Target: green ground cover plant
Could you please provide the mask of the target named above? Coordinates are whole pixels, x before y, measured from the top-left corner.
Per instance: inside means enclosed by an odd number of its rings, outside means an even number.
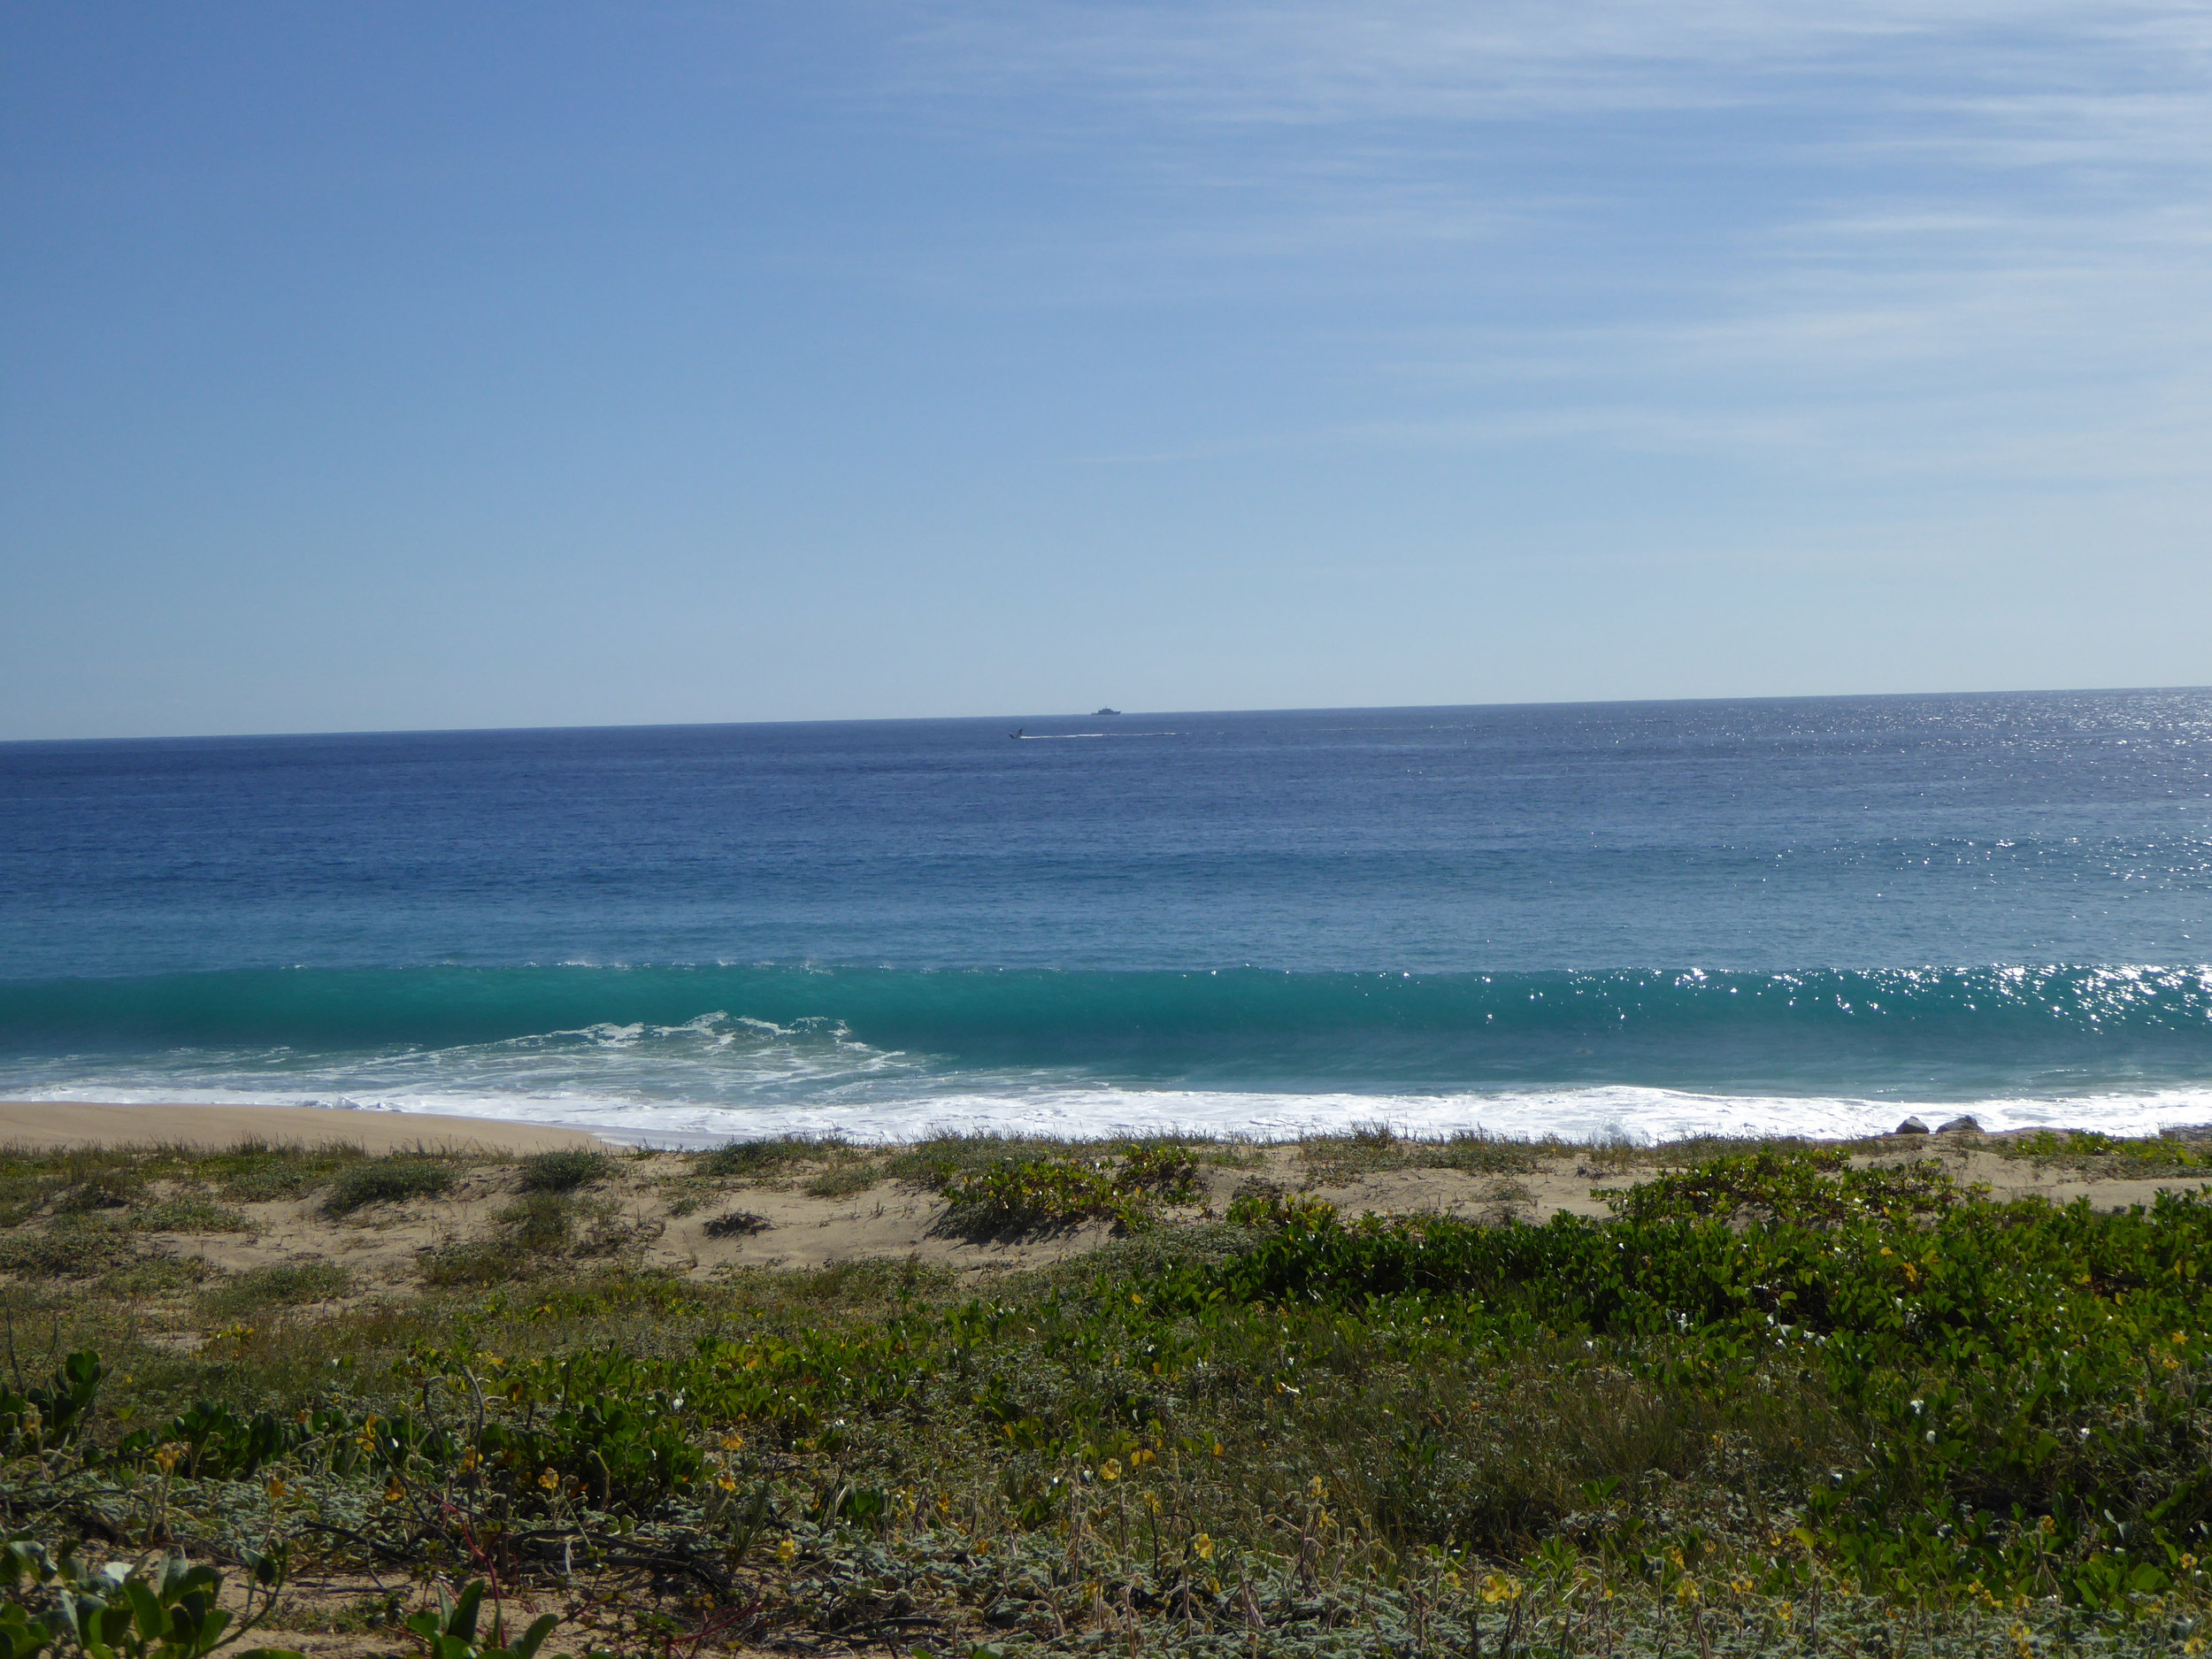
[[[1731,1147],[1662,1166],[1595,1220],[1563,1215],[1542,1225],[1351,1216],[1310,1195],[1253,1187],[1222,1223],[1141,1231],[1092,1255],[972,1290],[918,1261],[695,1280],[570,1262],[526,1283],[436,1287],[421,1301],[296,1316],[273,1281],[222,1305],[234,1325],[188,1355],[142,1341],[120,1310],[17,1284],[4,1297],[40,1361],[0,1403],[0,1520],[49,1542],[90,1535],[221,1560],[279,1546],[320,1566],[541,1586],[560,1594],[578,1644],[658,1655],[804,1640],[941,1653],[1524,1655],[2187,1653],[2207,1631],[2212,1507],[2212,1203],[2175,1194],[2124,1210],[1992,1201],[1931,1162],[1858,1169],[1827,1148]],[[1064,1163],[1067,1181],[1189,1182],[1190,1153],[1101,1148],[1087,1159],[1015,1148],[946,1173],[948,1187]]]

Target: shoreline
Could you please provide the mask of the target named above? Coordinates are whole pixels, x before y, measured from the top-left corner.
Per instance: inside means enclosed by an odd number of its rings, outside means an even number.
[[[1620,1144],[1652,1153],[1683,1144],[1790,1142],[1823,1146],[1997,1144],[2041,1134],[2102,1134],[2212,1142],[2212,1122],[2166,1125],[2149,1132],[2064,1122],[1978,1128],[1965,1135],[1900,1133],[1896,1125],[1853,1134],[1824,1125],[1805,1133],[1733,1124],[1626,1138],[1580,1133],[1571,1128],[1554,1133],[1386,1122],[1299,1126],[1262,1122],[1247,1130],[1190,1122],[1107,1123],[1086,1132],[1017,1123],[944,1122],[916,1134],[887,1135],[873,1125],[733,1124],[725,1131],[570,1124],[428,1111],[252,1102],[107,1102],[0,1099],[0,1145],[48,1150],[73,1147],[169,1144],[212,1150],[256,1138],[288,1143],[355,1145],[372,1154],[426,1147],[518,1155],[577,1146],[681,1153],[741,1141],[824,1141],[888,1150],[952,1135],[1071,1147],[1152,1140],[1270,1148],[1379,1131],[1409,1144],[1471,1135],[1506,1144],[1569,1148]],[[1926,1107],[1908,1115],[1937,1128]]]

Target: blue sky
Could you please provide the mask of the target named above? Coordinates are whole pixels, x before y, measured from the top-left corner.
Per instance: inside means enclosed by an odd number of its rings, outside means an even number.
[[[2201,4],[810,4],[738,5],[12,6],[0,33],[0,737],[667,721],[1717,695],[2212,682],[2212,14]]]

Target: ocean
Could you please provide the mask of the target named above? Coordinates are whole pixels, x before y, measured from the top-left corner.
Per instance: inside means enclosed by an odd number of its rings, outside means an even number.
[[[2212,1119],[2212,691],[2186,690],[417,733],[0,744],[0,1096],[42,1099],[264,1102],[534,1119],[675,1145],[799,1130],[874,1138],[990,1128],[1083,1134],[1171,1129],[1278,1135],[1343,1126],[1649,1139],[1695,1132],[1853,1133],[1971,1112],[1990,1128],[2049,1122],[2134,1133]]]

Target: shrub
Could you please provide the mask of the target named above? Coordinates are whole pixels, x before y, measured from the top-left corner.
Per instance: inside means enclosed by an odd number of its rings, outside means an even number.
[[[711,1218],[703,1224],[703,1231],[709,1237],[717,1238],[753,1235],[769,1229],[772,1225],[766,1218],[754,1212],[739,1210]]]
[[[480,1287],[503,1284],[528,1276],[540,1264],[526,1254],[519,1254],[502,1240],[495,1239],[449,1243],[422,1252],[419,1267],[425,1285],[439,1288]]]
[[[1125,1230],[1134,1231],[1151,1222],[1155,1201],[1182,1204],[1194,1200],[1195,1165],[1186,1148],[1172,1144],[1131,1147],[1120,1159],[1041,1158],[996,1161],[979,1171],[949,1173],[943,1187],[951,1221],[978,1231],[1018,1232],[1075,1225],[1109,1216]]]
[[[524,1194],[568,1194],[606,1180],[613,1171],[613,1161],[606,1152],[582,1148],[556,1149],[528,1156],[521,1161],[519,1187]]]
[[[884,1177],[879,1170],[867,1162],[856,1160],[835,1164],[806,1182],[803,1190],[810,1196],[830,1199],[849,1196],[870,1189],[879,1184]]]
[[[760,1179],[779,1177],[795,1166],[819,1162],[846,1147],[844,1142],[834,1138],[817,1139],[794,1136],[731,1142],[695,1156],[695,1167],[699,1174],[719,1179]]]
[[[342,1171],[334,1181],[324,1205],[326,1213],[336,1218],[372,1205],[440,1196],[450,1190],[456,1177],[449,1164],[421,1155],[395,1154],[379,1157]]]
[[[295,1306],[339,1299],[350,1294],[355,1287],[350,1275],[336,1264],[320,1260],[292,1263],[280,1263],[244,1272],[208,1292],[201,1303],[208,1313],[218,1317],[242,1317],[271,1306]]]
[[[332,1141],[311,1148],[296,1145],[275,1144],[251,1136],[227,1150],[199,1158],[195,1167],[205,1179],[221,1180],[220,1196],[234,1202],[263,1202],[296,1197],[343,1170],[368,1160],[370,1155],[354,1143]]]
[[[27,1279],[74,1279],[96,1276],[133,1263],[147,1254],[127,1229],[104,1223],[88,1222],[65,1226],[59,1222],[43,1232],[17,1233],[0,1237],[0,1271],[10,1271]]]
[[[504,1246],[518,1251],[539,1254],[555,1254],[568,1248],[579,1209],[576,1201],[565,1192],[533,1192],[501,1210],[495,1219],[504,1231]]]
[[[57,1215],[84,1215],[94,1211],[127,1208],[142,1195],[143,1182],[135,1173],[127,1171],[101,1171],[89,1175],[64,1191],[53,1205]]]
[[[242,1212],[197,1197],[174,1197],[163,1200],[133,1216],[131,1225],[143,1231],[193,1233],[257,1233],[257,1225]]]

